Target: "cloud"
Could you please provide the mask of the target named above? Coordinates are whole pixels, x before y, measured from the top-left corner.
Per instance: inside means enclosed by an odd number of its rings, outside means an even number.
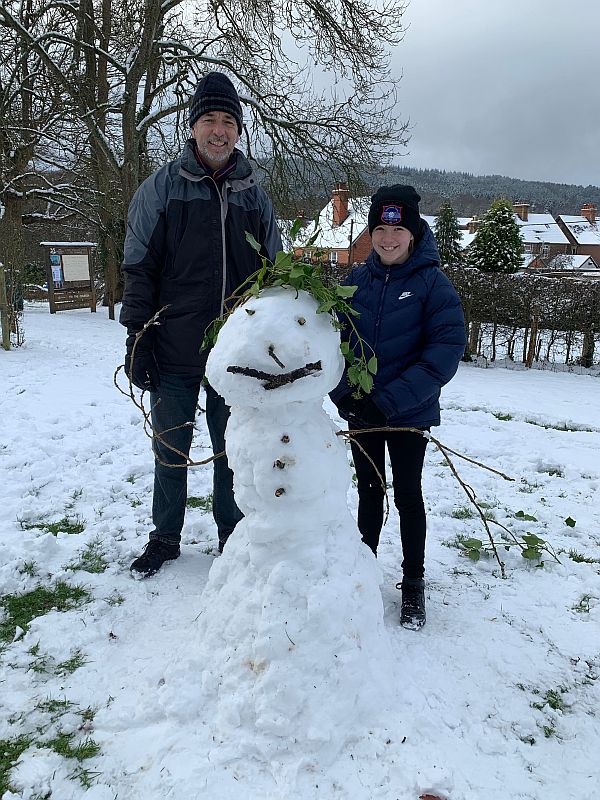
[[[403,74],[399,96],[399,115],[412,123],[412,138],[401,164],[481,173],[498,173],[520,178],[600,185],[598,146],[600,128],[599,75],[595,64],[600,23],[600,3],[588,3],[567,8],[557,0],[505,0],[501,5],[473,0],[412,0],[404,18],[409,27],[404,39],[393,54],[394,74]]]

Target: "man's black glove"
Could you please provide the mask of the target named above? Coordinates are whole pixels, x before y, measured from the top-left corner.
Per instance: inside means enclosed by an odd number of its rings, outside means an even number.
[[[352,394],[348,394],[340,400],[338,407],[343,416],[353,425],[360,428],[373,427],[385,427],[387,424],[387,419],[375,402],[370,396],[363,396],[359,399],[354,398]]]
[[[148,330],[141,336],[133,354],[133,349],[137,333],[138,332],[128,328],[128,336],[126,342],[125,371],[133,384],[140,389],[152,392],[156,392],[160,384],[160,376],[153,350],[153,332]]]

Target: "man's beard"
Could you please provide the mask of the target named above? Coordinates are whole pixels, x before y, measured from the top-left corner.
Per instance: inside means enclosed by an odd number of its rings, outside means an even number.
[[[198,146],[199,155],[208,162],[213,162],[221,164],[226,164],[232,154],[232,149],[228,142],[225,142],[226,146],[222,152],[209,152],[207,146]]]

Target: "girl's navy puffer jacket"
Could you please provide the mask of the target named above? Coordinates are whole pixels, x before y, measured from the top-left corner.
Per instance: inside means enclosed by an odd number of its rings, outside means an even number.
[[[423,220],[423,233],[409,259],[401,265],[384,266],[373,250],[365,262],[354,267],[343,283],[358,287],[351,301],[354,309],[361,315],[352,319],[366,346],[367,359],[374,352],[377,357],[378,367],[371,396],[386,417],[390,426],[426,428],[440,424],[440,390],[456,373],[466,343],[464,321],[460,300],[452,284],[440,269],[440,258],[432,232]],[[336,406],[355,388],[347,382],[347,372],[330,396]],[[356,337],[353,332],[349,339],[355,352],[359,353]],[[344,338],[348,335],[349,326],[346,319]]]

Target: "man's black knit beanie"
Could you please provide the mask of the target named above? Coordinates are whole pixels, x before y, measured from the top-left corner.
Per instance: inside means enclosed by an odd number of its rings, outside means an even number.
[[[400,226],[409,230],[417,241],[420,237],[421,231],[421,220],[418,204],[421,198],[412,186],[395,184],[396,185],[380,187],[373,196],[368,215],[368,223],[369,233],[372,234],[374,228],[380,225]]]
[[[236,90],[231,81],[225,74],[213,71],[204,76],[199,82],[190,106],[189,117],[190,128],[203,114],[213,111],[219,111],[227,113],[233,116],[237,123],[238,133],[242,134],[243,120],[242,108]]]

